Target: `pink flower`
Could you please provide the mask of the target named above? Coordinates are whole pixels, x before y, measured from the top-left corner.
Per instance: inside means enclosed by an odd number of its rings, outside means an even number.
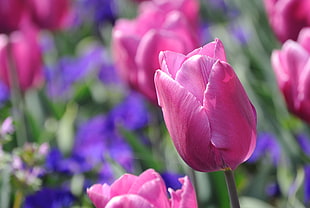
[[[26,0],[27,2],[28,8],[27,8],[31,19],[37,26],[43,29],[54,30],[62,29],[68,26],[72,23],[72,18],[73,16],[71,6],[71,1],[69,0]]]
[[[11,75],[15,73],[15,78],[19,85],[22,91],[26,91],[27,89],[32,87],[36,87],[42,83],[43,79],[42,63],[41,50],[37,39],[38,37],[38,32],[33,28],[28,28],[21,31],[16,31],[9,36],[3,35],[5,34],[0,35],[0,78],[3,82],[9,86],[11,86]],[[12,65],[16,69],[16,74],[12,69]]]
[[[153,79],[155,70],[159,68],[158,57],[160,51],[165,50],[169,50],[186,53],[194,49],[199,45],[198,36],[198,2],[195,0],[180,0],[172,1],[166,0],[162,1],[154,0],[156,1],[144,2],[139,5],[139,15],[136,19],[132,20],[121,19],[117,21],[113,31],[113,35],[112,48],[115,61],[120,76],[129,86],[143,94],[151,101],[157,104],[155,88]]]
[[[275,33],[277,37],[282,43],[289,39],[296,40],[300,31],[302,28],[310,26],[310,0],[264,0],[265,5],[269,19],[270,24]]]
[[[232,67],[227,63],[224,48],[220,40],[216,39],[215,41],[193,51],[187,55],[169,51],[161,52],[160,56],[161,70],[157,70],[155,77],[155,84],[157,92],[159,104],[162,108],[163,113],[167,128],[178,152],[187,164],[195,170],[206,172],[219,170],[229,168],[234,169],[240,164],[249,158],[255,148],[256,138],[256,112]]]
[[[144,208],[198,208],[195,191],[187,176],[179,179],[183,185],[181,189],[175,191],[169,188],[171,199],[167,199],[167,194],[166,187],[163,180],[159,174],[151,169],[149,169],[138,176],[126,174],[117,180],[110,186],[106,184],[96,184],[87,189],[87,193],[94,205],[98,208],[137,208],[135,207]]]
[[[1,125],[0,132],[0,136],[4,137],[7,134],[12,134],[14,132],[14,128],[13,121],[12,117],[7,117],[3,122]]]
[[[0,3],[0,33],[4,33],[8,34],[18,29],[21,20],[24,12],[24,9],[25,5],[24,0],[1,0]]]
[[[300,33],[296,42],[291,40],[286,41],[283,45],[281,50],[275,50],[272,54],[271,60],[274,71],[277,79],[278,85],[285,99],[289,111],[309,123],[310,123],[310,56],[310,27],[308,28],[304,28]]]

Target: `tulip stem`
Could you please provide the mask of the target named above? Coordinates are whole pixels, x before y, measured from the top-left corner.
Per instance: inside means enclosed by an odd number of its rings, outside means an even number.
[[[12,111],[14,121],[19,123],[16,124],[16,128],[17,146],[21,146],[27,141],[26,132],[24,109],[23,103],[20,86],[19,85],[17,67],[15,62],[14,61],[13,47],[11,41],[11,39],[9,39],[8,46],[8,68],[9,74],[8,72],[9,78],[11,91],[10,94],[13,107],[13,113]]]
[[[235,182],[233,172],[230,168],[228,168],[224,170],[225,176],[227,186],[230,199],[231,207],[234,208],[240,208],[240,206],[237,191]]]

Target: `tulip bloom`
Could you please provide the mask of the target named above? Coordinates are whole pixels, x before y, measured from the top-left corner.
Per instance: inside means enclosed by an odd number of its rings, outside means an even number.
[[[171,199],[167,199],[167,192],[165,184],[160,175],[152,169],[149,169],[138,176],[126,174],[117,180],[110,186],[106,184],[96,184],[87,189],[87,193],[96,208],[119,208],[123,207],[130,208],[137,208],[135,207],[144,208],[189,208],[187,207],[197,208],[197,202],[194,188],[187,176],[179,179],[182,184],[183,184],[181,189],[175,191],[169,188]]]
[[[220,40],[216,39],[215,41],[193,51],[187,55],[169,51],[161,52],[159,57],[161,66],[161,70],[157,70],[155,77],[155,83],[159,104],[162,108],[163,114],[167,128],[172,138],[174,144],[178,152],[187,164],[195,170],[206,172],[220,170],[229,168],[234,169],[240,164],[250,157],[255,147],[256,139],[256,112],[232,67],[227,63],[224,48]]]
[[[36,87],[42,83],[43,79],[42,63],[41,50],[39,44],[37,40],[37,31],[30,29],[26,31],[17,31],[13,33],[9,37],[4,34],[0,35],[0,78],[7,86],[12,87],[11,82],[11,75],[15,74],[17,79],[16,80],[18,83],[21,90],[24,91],[31,87]],[[16,68],[15,69],[16,73],[9,73],[13,71],[12,67]]]
[[[28,10],[31,20],[39,27],[43,29],[54,30],[61,29],[67,26],[71,23],[72,19],[72,13],[70,0],[52,0],[54,1],[48,0],[27,0]]]
[[[310,28],[304,28],[300,33],[297,41],[287,40],[283,45],[281,50],[275,50],[272,54],[271,60],[272,64],[277,80],[278,85],[285,99],[288,110],[300,118],[309,123],[310,123],[310,56]]]
[[[264,0],[265,5],[270,24],[276,35],[279,40],[283,43],[288,39],[297,40],[298,34],[302,28],[310,26],[310,0]]]
[[[0,33],[4,33],[8,34],[18,29],[21,20],[24,12],[24,9],[25,5],[24,0],[1,0],[0,3]]]
[[[139,8],[140,14],[136,19],[132,20],[121,19],[117,21],[113,31],[113,35],[112,45],[113,53],[118,72],[120,76],[129,86],[143,94],[151,101],[157,104],[156,92],[153,79],[155,71],[159,68],[158,57],[160,51],[165,50],[170,50],[184,53],[188,53],[199,45],[197,28],[196,28],[198,16],[198,2],[195,0],[184,0],[170,1],[166,0],[164,1],[154,1],[142,3]]]

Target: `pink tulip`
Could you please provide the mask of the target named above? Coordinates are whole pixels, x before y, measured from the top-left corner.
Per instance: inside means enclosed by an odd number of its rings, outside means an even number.
[[[161,65],[161,70],[157,70],[155,77],[155,83],[159,104],[162,108],[163,113],[167,128],[178,152],[187,164],[195,170],[206,172],[220,170],[228,168],[234,169],[240,164],[248,159],[253,152],[256,141],[256,112],[232,67],[227,63],[224,48],[220,40],[216,39],[215,41],[193,51],[187,55],[169,51],[161,52],[159,57]]]
[[[272,54],[271,60],[274,71],[277,79],[278,85],[285,99],[289,111],[309,123],[310,123],[310,57],[310,28],[304,28],[299,34],[297,42],[290,40],[286,41],[283,45],[281,50],[275,50]]]
[[[191,22],[198,19],[198,6],[196,0],[183,0],[171,1],[165,0],[163,1],[154,1],[142,3],[139,8],[140,14],[136,19],[132,20],[121,19],[117,21],[113,31],[113,35],[112,48],[115,61],[120,76],[129,86],[145,95],[153,103],[157,104],[157,100],[153,78],[155,70],[159,68],[158,57],[160,51],[165,50],[170,50],[185,53],[189,52],[199,45],[198,36],[198,29],[193,26],[198,23]],[[188,9],[193,8],[190,14]]]
[[[69,0],[27,0],[28,10],[31,20],[41,28],[43,29],[54,30],[62,29],[70,25],[72,18],[71,1]]]
[[[276,35],[279,40],[283,43],[288,39],[297,40],[298,34],[302,28],[310,26],[310,0],[264,0],[265,5],[269,19],[270,24]]]
[[[38,32],[34,29],[27,28],[29,29],[22,31],[17,31],[13,33],[9,36],[3,35],[5,34],[0,35],[0,79],[9,86],[11,82],[11,75],[10,71],[15,71],[16,73],[18,84],[21,90],[24,91],[31,87],[36,87],[42,83],[43,78],[42,63],[42,59],[40,47],[37,40],[38,36]],[[15,70],[12,69],[12,65],[13,66]]]
[[[117,180],[110,186],[106,184],[96,184],[87,189],[87,193],[94,205],[98,208],[137,208],[135,207],[144,208],[197,208],[197,202],[194,188],[187,176],[179,179],[182,184],[182,188],[176,191],[169,189],[171,200],[167,196],[167,192],[165,184],[160,175],[152,169],[149,169],[138,176],[126,174]]]
[[[18,29],[21,20],[24,12],[24,9],[25,5],[24,0],[1,0],[0,3],[0,33],[4,33],[8,34]]]

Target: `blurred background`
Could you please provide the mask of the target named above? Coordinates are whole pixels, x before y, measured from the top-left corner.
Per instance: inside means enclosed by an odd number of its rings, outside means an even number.
[[[174,147],[165,126],[160,108],[131,83],[127,84],[118,72],[118,52],[112,52],[113,29],[120,19],[135,19],[141,12],[143,2],[127,0],[71,0],[35,1],[1,0],[0,5],[0,119],[1,123],[0,136],[0,208],[63,207],[94,207],[86,194],[86,188],[96,183],[111,183],[125,172],[139,174],[145,169],[152,168],[160,173],[168,186],[177,190],[181,185],[176,178],[192,174],[187,165],[181,160]],[[285,101],[278,87],[275,75],[271,65],[271,55],[273,50],[280,49],[282,44],[276,37],[269,24],[263,0],[244,1],[240,0],[199,0],[198,42],[200,47],[218,37],[225,46],[228,62],[234,68],[257,111],[258,125],[257,145],[252,157],[235,170],[235,178],[242,207],[310,207],[310,132],[307,124],[287,110]],[[196,171],[196,191],[200,207],[229,208],[229,201],[223,172],[201,173]]]

